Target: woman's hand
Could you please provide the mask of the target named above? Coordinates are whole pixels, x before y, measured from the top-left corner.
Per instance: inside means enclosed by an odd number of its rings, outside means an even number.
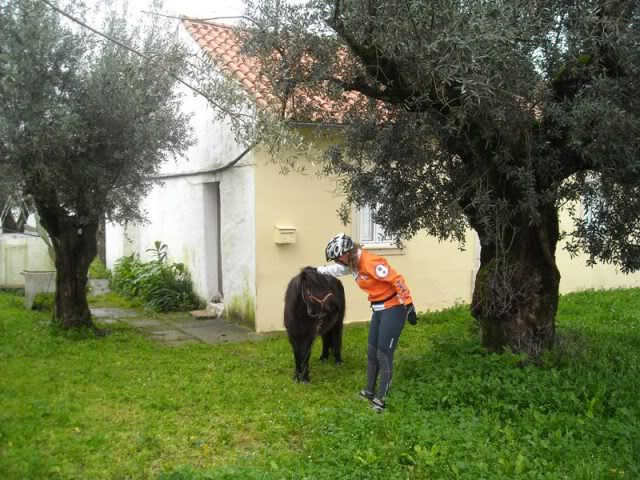
[[[413,304],[410,304],[406,305],[406,321],[407,321],[412,325],[416,325],[417,321],[417,317],[416,310]]]

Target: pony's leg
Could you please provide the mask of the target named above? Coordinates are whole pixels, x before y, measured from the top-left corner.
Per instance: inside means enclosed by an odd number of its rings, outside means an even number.
[[[295,381],[305,383],[309,383],[309,366],[308,364],[313,342],[313,337],[311,340],[304,338],[296,338],[292,343],[296,365],[296,372],[294,378]]]
[[[332,336],[332,330],[330,330],[323,335],[322,336],[322,353],[319,359],[324,362],[328,360],[330,354],[332,343],[331,334]]]
[[[342,338],[343,327],[342,323],[337,323],[332,330],[332,344],[333,352],[336,364],[340,364],[344,362],[343,361],[341,356],[341,352]]]
[[[295,369],[293,379],[296,382],[300,382],[302,379],[302,369],[303,371],[302,362],[303,358],[299,351],[301,350],[299,347],[300,342],[299,339],[295,339],[289,336],[290,343],[292,347],[294,357]]]
[[[332,352],[335,360],[336,365],[342,363],[341,352],[342,330],[342,325],[336,322],[331,329],[327,332],[325,337],[323,337],[326,347],[326,358],[328,358],[330,352]]]
[[[310,383],[309,370],[309,361],[314,340],[314,336],[311,336],[304,345],[303,353],[304,355],[302,365],[302,383]]]

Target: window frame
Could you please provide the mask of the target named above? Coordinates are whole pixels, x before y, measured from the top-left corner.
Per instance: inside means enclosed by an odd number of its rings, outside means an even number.
[[[381,227],[373,221],[371,208],[367,206],[362,208],[354,207],[352,214],[355,221],[353,224],[353,236],[363,249],[383,252],[386,255],[401,254],[405,254],[405,249],[397,246],[395,242],[395,237],[386,237]],[[363,236],[368,231],[370,232],[369,237],[374,240],[364,239]],[[381,236],[382,240],[378,241],[374,239]]]

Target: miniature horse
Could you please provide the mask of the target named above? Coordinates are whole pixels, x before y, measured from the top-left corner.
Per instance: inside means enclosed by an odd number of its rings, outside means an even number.
[[[309,369],[308,362],[314,340],[317,335],[321,335],[323,344],[320,360],[326,361],[332,350],[336,364],[342,363],[341,350],[343,322],[346,308],[344,289],[341,282],[332,276],[322,274],[312,267],[306,267],[289,282],[285,295],[284,322],[293,351],[295,362],[295,369],[294,380],[303,383],[309,383]]]

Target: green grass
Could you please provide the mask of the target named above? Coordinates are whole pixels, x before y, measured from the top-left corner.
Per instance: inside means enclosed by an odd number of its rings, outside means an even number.
[[[117,292],[109,291],[111,292],[99,295],[92,295],[88,297],[89,304],[93,307],[105,307],[120,308],[135,309],[143,313],[144,310],[141,303],[136,300],[127,299],[116,293]]]
[[[387,412],[378,415],[354,397],[365,381],[366,324],[346,327],[343,365],[320,364],[318,343],[311,358],[311,385],[292,384],[293,358],[284,335],[257,343],[169,347],[152,342],[133,330],[118,326],[105,338],[63,336],[49,325],[49,314],[25,311],[18,296],[0,292],[0,479],[116,479],[120,478],[205,479],[545,479],[640,479],[640,290],[619,290],[562,296],[558,322],[561,347],[547,356],[543,367],[522,366],[521,357],[487,354],[480,348],[476,332],[465,306],[422,316],[417,326],[406,326],[396,353],[396,374]]]
[[[111,273],[109,269],[107,269],[103,262],[97,257],[92,261],[92,262],[89,268],[88,275],[89,279],[104,279],[109,280],[111,277]]]

